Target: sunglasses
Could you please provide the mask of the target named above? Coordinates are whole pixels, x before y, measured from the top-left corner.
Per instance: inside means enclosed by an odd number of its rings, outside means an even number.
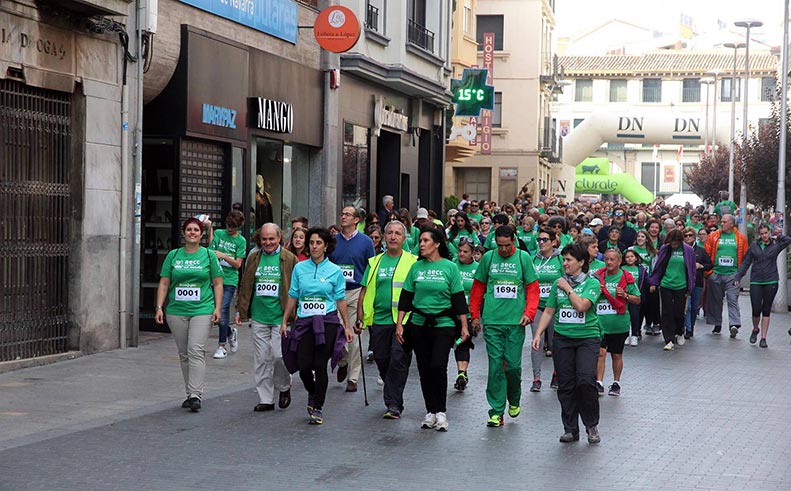
[[[688,233],[683,235],[685,236],[683,237],[695,237],[695,234],[693,233]]]
[[[616,212],[613,216],[620,217],[624,216],[624,213],[622,212]]]
[[[470,244],[470,245],[474,244],[473,240],[466,237],[463,237],[459,239],[459,244]]]
[[[542,243],[550,241],[551,239],[547,237],[540,237],[536,240],[540,243]]]

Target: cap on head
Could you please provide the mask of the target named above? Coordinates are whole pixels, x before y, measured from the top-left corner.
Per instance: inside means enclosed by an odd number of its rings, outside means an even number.
[[[417,209],[416,216],[415,214],[416,219],[428,219],[429,217],[428,211],[424,207],[423,209],[422,207]]]
[[[599,226],[603,225],[603,221],[599,218],[593,218],[589,223],[589,225],[590,227]]]

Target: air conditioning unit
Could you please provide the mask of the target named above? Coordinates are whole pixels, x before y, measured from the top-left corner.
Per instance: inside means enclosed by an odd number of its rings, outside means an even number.
[[[157,30],[158,4],[158,0],[141,0],[140,17],[140,27],[143,32],[154,34]]]

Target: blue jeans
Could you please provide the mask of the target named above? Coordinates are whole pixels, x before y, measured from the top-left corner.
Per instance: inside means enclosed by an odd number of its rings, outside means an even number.
[[[695,287],[692,292],[689,301],[688,309],[685,318],[685,329],[687,333],[692,333],[694,330],[695,323],[700,305],[700,301],[703,287]]]
[[[226,343],[228,335],[230,331],[229,322],[230,312],[230,307],[236,290],[236,286],[224,285],[223,290],[223,296],[221,308],[221,316],[219,326],[219,344],[223,344]]]

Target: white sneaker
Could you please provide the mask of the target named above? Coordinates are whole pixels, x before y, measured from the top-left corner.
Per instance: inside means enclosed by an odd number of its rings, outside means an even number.
[[[685,343],[685,337],[682,335],[676,335],[676,344],[679,346],[683,346]]]
[[[383,386],[384,384],[383,378],[379,377],[377,379],[377,385],[379,386]]]
[[[227,353],[226,349],[222,346],[218,346],[218,347],[213,356],[214,359],[223,359],[227,357]]]
[[[637,347],[639,342],[639,340],[638,336],[631,336],[629,341],[629,345],[632,347]]]
[[[670,351],[674,350],[674,343],[671,341],[665,345],[663,349],[666,351]]]
[[[229,338],[230,349],[232,353],[233,353],[237,352],[238,348],[238,332],[236,328],[232,326]]]
[[[447,418],[445,413],[441,412],[436,413],[436,419],[435,430],[444,432],[448,430],[448,423]]]
[[[421,424],[421,428],[427,429],[431,429],[436,427],[437,421],[437,415],[433,413],[427,413],[422,423]]]

